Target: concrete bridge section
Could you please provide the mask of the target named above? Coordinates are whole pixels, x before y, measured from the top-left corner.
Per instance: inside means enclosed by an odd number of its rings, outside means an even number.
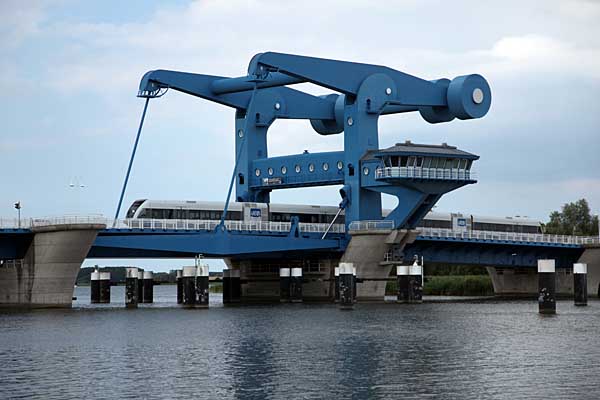
[[[105,228],[105,224],[83,223],[32,226],[27,232],[8,234],[8,238],[1,247],[4,254],[10,254],[16,257],[9,261],[3,261],[0,265],[0,307],[71,307],[74,286],[78,272],[92,245],[99,231]],[[9,249],[11,242],[14,246],[13,250]]]

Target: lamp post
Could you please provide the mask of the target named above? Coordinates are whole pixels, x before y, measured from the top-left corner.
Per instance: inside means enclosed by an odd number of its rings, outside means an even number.
[[[20,230],[21,224],[21,209],[22,207],[20,201],[19,201],[14,204],[15,209],[17,209],[18,213],[18,227]]]

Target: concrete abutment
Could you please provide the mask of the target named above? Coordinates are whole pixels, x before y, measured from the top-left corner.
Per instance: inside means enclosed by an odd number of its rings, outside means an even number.
[[[33,239],[23,259],[7,263],[0,268],[0,307],[13,307],[36,308],[52,307],[65,308],[71,307],[74,287],[79,270],[91,247],[97,235],[98,231],[105,228],[105,224],[85,224],[66,224],[37,227],[31,228],[34,235]]]

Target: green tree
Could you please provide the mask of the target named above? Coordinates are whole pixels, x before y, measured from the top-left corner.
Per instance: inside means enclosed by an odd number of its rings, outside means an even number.
[[[550,221],[543,226],[545,233],[549,234],[572,235],[593,236],[598,235],[598,215],[592,216],[588,203],[585,199],[581,199],[575,202],[564,204],[561,211],[555,211],[550,214]]]

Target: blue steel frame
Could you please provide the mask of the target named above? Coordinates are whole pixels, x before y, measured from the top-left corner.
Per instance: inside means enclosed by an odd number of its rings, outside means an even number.
[[[173,89],[235,108],[236,165],[234,173],[237,202],[268,202],[271,190],[285,188],[343,184],[342,203],[346,208],[346,224],[359,220],[381,220],[381,192],[399,197],[399,205],[386,219],[393,220],[396,228],[413,228],[443,194],[473,181],[453,181],[431,182],[408,180],[377,180],[374,175],[364,176],[362,157],[369,151],[378,149],[378,118],[383,115],[418,111],[428,123],[448,122],[456,118],[464,120],[483,117],[489,110],[491,103],[491,91],[485,79],[477,74],[456,77],[451,81],[447,79],[427,81],[387,67],[381,66],[270,52],[257,54],[250,62],[247,76],[235,78],[162,70],[146,72],[140,83],[139,97],[150,98],[162,96],[167,89]],[[323,135],[344,133],[344,152],[334,152],[292,155],[272,158],[268,158],[267,135],[269,127],[277,119],[309,119],[314,130]],[[314,96],[285,86],[304,82],[309,82],[337,92],[322,96]],[[340,161],[343,169],[336,168]]]

